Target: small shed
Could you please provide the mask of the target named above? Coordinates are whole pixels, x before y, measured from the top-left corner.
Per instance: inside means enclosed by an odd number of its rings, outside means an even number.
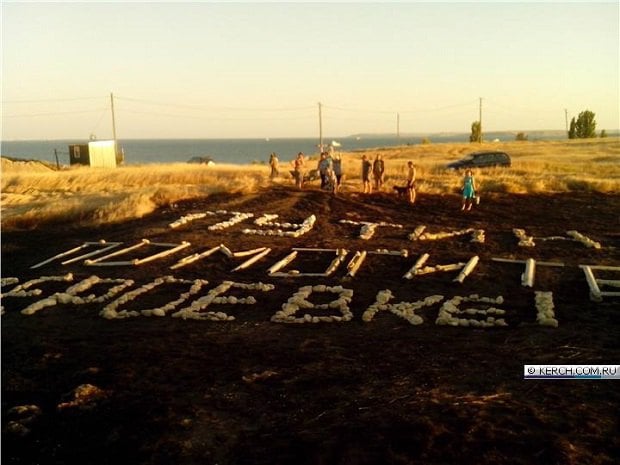
[[[93,167],[117,167],[116,141],[112,140],[101,141],[92,141],[87,144],[77,144],[69,145],[70,165],[80,164]]]

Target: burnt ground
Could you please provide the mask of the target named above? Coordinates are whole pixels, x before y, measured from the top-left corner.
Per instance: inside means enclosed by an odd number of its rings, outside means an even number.
[[[225,280],[273,283],[276,289],[268,293],[252,292],[258,304],[213,306],[237,318],[229,322],[197,321],[165,317],[106,320],[97,315],[104,304],[58,305],[26,317],[19,311],[39,298],[5,297],[2,321],[2,463],[7,464],[453,464],[613,464],[620,460],[619,381],[583,380],[523,380],[523,364],[611,364],[620,362],[620,300],[591,303],[579,263],[620,265],[620,195],[579,194],[526,196],[498,195],[485,197],[477,211],[461,213],[457,196],[421,196],[413,207],[386,193],[365,197],[352,193],[335,198],[318,191],[298,191],[281,187],[248,196],[219,195],[169,206],[137,221],[91,228],[51,225],[45,229],[2,233],[2,275],[27,279],[74,272],[76,282],[91,275],[136,279],[137,286],[171,273],[170,268],[180,257],[224,243],[234,251],[270,245],[274,252],[248,270],[235,273],[229,271],[243,260],[218,254],[173,272],[177,278],[210,280],[210,288]],[[434,325],[440,304],[418,311],[425,323],[416,327],[388,312],[381,312],[368,324],[360,316],[381,289],[392,289],[397,301],[415,301],[434,294],[504,296],[507,327],[477,329]],[[137,267],[87,267],[77,263],[63,266],[56,261],[33,271],[30,266],[62,251],[93,240],[136,242],[143,238],[161,242],[189,241],[193,245],[180,253]],[[272,278],[265,270],[295,247],[346,248],[350,250],[410,249],[410,258],[370,256],[354,280],[344,280],[344,265],[330,278]],[[343,285],[354,290],[351,322],[287,325],[270,322],[270,318],[298,287],[309,284]],[[243,235],[241,230],[252,226],[249,221],[215,233],[205,227],[226,218],[205,218],[173,230],[167,225],[185,214],[217,209],[278,213],[283,221],[300,222],[312,212],[319,218],[313,230],[298,239]],[[428,264],[462,262],[477,253],[482,261],[462,285],[453,284],[454,271],[405,280],[401,278],[423,251],[431,254]],[[517,226],[536,236],[555,236],[573,228],[604,245],[600,251],[569,241],[540,241],[535,249],[519,248],[511,230]],[[486,244],[471,244],[468,237],[431,242],[410,242],[406,236],[422,223],[432,232],[473,227],[486,229]],[[519,286],[523,266],[491,262],[492,257],[562,261],[565,268],[538,268],[534,290]],[[122,306],[126,310],[150,308],[173,300],[188,287],[169,283]],[[533,290],[553,291],[558,328],[537,326]],[[370,241],[358,239],[358,227],[338,224],[339,219],[382,221],[402,224],[404,229],[380,228]],[[327,253],[304,254],[290,267],[305,271],[323,271],[333,257]],[[16,433],[10,421],[21,421],[12,406],[36,404],[41,412]],[[68,406],[75,388],[86,383],[97,387],[97,394]],[[43,297],[65,289],[69,283],[43,284]],[[321,304],[328,296],[315,293],[310,299]]]

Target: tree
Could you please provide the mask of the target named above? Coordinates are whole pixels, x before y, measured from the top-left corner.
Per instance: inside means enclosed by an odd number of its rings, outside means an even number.
[[[482,142],[482,138],[481,125],[480,121],[474,121],[471,126],[471,129],[470,142]]]
[[[605,129],[603,129],[602,131],[601,129],[600,136],[601,138],[605,138],[608,137],[608,136]]]
[[[516,136],[515,140],[518,141],[527,141],[528,139],[528,135],[523,132],[519,132]]]
[[[574,117],[571,120],[570,124],[570,128],[568,134],[568,138],[571,139],[575,139],[576,137],[576,121]]]
[[[569,133],[569,139],[575,139],[592,138],[596,137],[596,127],[595,114],[589,110],[585,110],[580,113],[576,120],[575,120],[574,116],[571,121]]]

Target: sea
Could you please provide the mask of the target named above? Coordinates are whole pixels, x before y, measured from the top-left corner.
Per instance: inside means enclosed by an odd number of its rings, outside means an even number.
[[[281,161],[292,160],[300,152],[311,155],[319,152],[318,138],[309,138],[231,139],[130,139],[117,141],[125,154],[125,164],[133,165],[186,162],[195,157],[209,157],[216,163],[246,164],[259,163],[267,163],[271,153],[275,152]],[[470,134],[441,134],[427,136],[352,136],[324,139],[325,146],[334,143],[336,150],[349,152],[370,149],[421,144],[425,138],[428,143],[467,142]],[[4,141],[0,142],[0,156],[29,160],[38,160],[56,164],[56,155],[61,165],[69,165],[68,146],[74,144],[86,144],[88,140],[48,140]],[[485,133],[485,140],[515,140],[515,132]],[[544,138],[549,140],[567,138],[562,130],[544,133]]]

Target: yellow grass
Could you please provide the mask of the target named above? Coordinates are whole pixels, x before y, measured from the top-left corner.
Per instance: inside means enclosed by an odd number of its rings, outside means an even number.
[[[373,158],[380,153],[386,161],[387,186],[404,184],[406,177],[406,164],[409,159],[416,164],[419,192],[435,194],[459,192],[462,174],[444,169],[445,164],[457,160],[474,151],[485,150],[498,150],[507,152],[512,158],[512,168],[475,169],[474,173],[480,192],[529,193],[546,193],[580,191],[608,193],[620,192],[620,139],[615,138],[563,141],[528,141],[474,144],[433,144],[371,150],[363,152]],[[360,177],[361,153],[346,154],[346,174],[357,181]]]
[[[1,181],[2,229],[33,228],[46,223],[68,222],[89,225],[116,222],[144,216],[157,208],[185,199],[200,197],[219,192],[251,193],[269,185],[268,167],[264,165],[218,165],[212,166],[181,164],[130,166],[113,169],[76,168],[62,171],[53,171],[34,164],[13,163],[3,158]],[[370,150],[364,152],[372,158],[379,153],[386,159],[386,187],[405,184],[407,160],[412,160],[417,166],[419,194],[455,193],[459,191],[462,174],[445,170],[444,165],[473,151],[493,149],[505,151],[511,155],[513,164],[509,169],[501,168],[474,170],[480,192],[498,192],[518,194],[580,191],[610,193],[620,193],[620,138],[590,140],[487,143],[433,144]],[[345,178],[344,192],[360,191],[361,152],[349,153],[343,152]],[[286,162],[282,162],[279,183],[292,185]],[[313,168],[316,160],[309,161],[309,168]]]
[[[10,163],[3,163],[1,204],[2,208],[2,225],[4,229],[31,228],[43,223],[58,222],[89,224],[111,223],[144,216],[159,207],[169,205],[180,200],[206,196],[217,192],[250,193],[255,191],[266,182],[267,167],[253,166],[219,165],[215,168],[202,165],[176,164],[120,167],[115,169],[79,168],[62,171],[27,172],[11,169]]]

